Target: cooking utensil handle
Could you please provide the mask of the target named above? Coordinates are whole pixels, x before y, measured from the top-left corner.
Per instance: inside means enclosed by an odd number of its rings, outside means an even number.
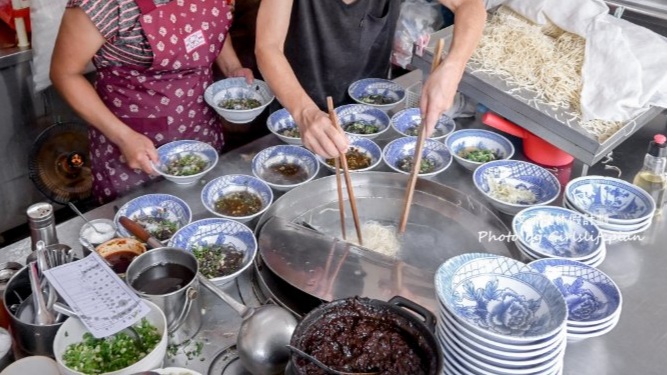
[[[176,332],[185,322],[188,316],[194,302],[198,297],[198,291],[194,288],[190,287],[186,292],[186,300],[177,319],[169,325],[167,329],[168,333],[172,334]]]
[[[408,299],[401,296],[395,296],[388,301],[389,304],[406,309],[410,311],[415,313],[420,316],[424,319],[424,323],[431,331],[435,331],[436,322],[436,318],[433,313],[432,313],[424,307]]]
[[[240,315],[243,318],[249,309],[248,307],[238,302],[233,298],[221,290],[212,282],[207,278],[200,273],[198,275],[200,283],[219,298],[221,299]]]
[[[512,135],[522,138],[526,138],[527,134],[527,131],[518,125],[492,112],[488,111],[482,115],[482,122],[487,125]]]
[[[121,216],[119,219],[120,224],[128,230],[132,234],[136,236],[142,241],[146,243],[149,247],[154,248],[158,248],[163,247],[163,244],[158,240],[150,235],[151,234],[147,231],[139,224],[125,216]]]

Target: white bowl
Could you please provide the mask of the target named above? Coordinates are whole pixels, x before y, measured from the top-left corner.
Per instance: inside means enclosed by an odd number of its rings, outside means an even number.
[[[270,131],[285,143],[293,145],[302,145],[303,143],[301,137],[293,137],[282,134],[283,131],[293,129],[298,129],[298,127],[290,113],[284,108],[272,113],[267,119],[267,126]]]
[[[505,137],[499,134],[487,130],[471,129],[464,129],[453,132],[446,140],[445,143],[455,159],[460,165],[469,170],[473,171],[478,167],[485,163],[472,161],[460,156],[460,152],[473,148],[492,151],[499,159],[496,160],[509,159],[513,156],[515,149],[512,143]]]
[[[370,158],[371,162],[369,166],[365,168],[353,169],[349,169],[350,172],[361,172],[373,170],[379,165],[382,160],[382,149],[373,141],[369,139],[351,135],[347,135],[349,142],[349,147],[354,149]],[[327,163],[328,159],[316,154],[317,158],[322,165],[331,172],[335,173],[335,166],[332,166]]]
[[[142,221],[143,217],[157,218],[167,220],[174,222],[176,226],[176,230],[190,223],[192,219],[192,211],[185,201],[175,196],[167,194],[147,194],[138,197],[127,202],[119,209],[114,218],[114,223],[119,234],[123,237],[132,237],[132,234],[120,224],[120,217],[125,216],[135,221]],[[158,239],[166,243],[170,237],[168,238]],[[146,229],[151,232],[149,228]]]
[[[57,362],[50,358],[45,356],[29,356],[20,359],[12,363],[2,371],[2,375],[61,375]]]
[[[362,137],[370,139],[373,139],[386,132],[390,127],[390,119],[386,113],[379,109],[367,105],[359,104],[351,104],[338,107],[335,110],[340,126],[345,130],[347,125],[356,122],[362,122],[374,125],[378,127],[378,131],[370,134],[361,134],[345,131],[348,134]]]
[[[320,165],[316,156],[308,150],[302,147],[291,145],[279,145],[266,148],[254,156],[251,163],[253,175],[260,179],[272,188],[278,191],[288,191],[297,186],[302,185],[314,179],[318,174]],[[283,164],[296,164],[302,171],[303,175],[295,179],[287,178],[271,169]]]
[[[403,136],[418,136],[418,129],[422,122],[421,112],[419,108],[407,108],[396,113],[390,120],[391,126],[395,131]],[[436,123],[434,133],[428,138],[435,140],[442,141],[448,137],[456,128],[456,124],[454,120],[443,113]]]
[[[406,96],[406,92],[404,88],[393,81],[379,78],[367,78],[353,82],[348,88],[348,95],[355,101],[360,104],[368,105],[379,109],[383,111],[388,111],[404,101]],[[364,100],[363,97],[370,95],[380,95],[390,99],[393,102],[385,104],[374,104]]]
[[[217,113],[231,123],[236,123],[241,124],[251,122],[274,100],[275,96],[267,84],[263,81],[258,79],[254,79],[252,84],[248,84],[243,76],[242,77],[229,78],[214,82],[205,89],[204,98],[208,105],[212,107]],[[225,109],[220,106],[221,101],[231,99],[257,99],[261,104],[259,107],[245,110],[239,110]]]
[[[237,221],[243,223],[247,222],[257,217],[267,210],[273,201],[273,193],[270,187],[262,180],[253,176],[234,174],[219,177],[206,184],[202,190],[201,195],[201,199],[202,203],[207,210],[213,214],[220,217]],[[262,202],[262,207],[258,212],[251,215],[241,216],[231,216],[225,215],[215,210],[215,202],[226,195],[237,192],[242,192],[247,191],[258,196]]]
[[[241,267],[234,272],[228,275],[210,278],[216,285],[222,285],[234,279],[244,271],[252,264],[257,252],[257,242],[252,230],[242,223],[232,220],[221,218],[209,218],[196,221],[180,229],[173,237],[168,246],[179,248],[191,252],[195,246],[218,245],[231,245],[244,255]]]
[[[166,368],[151,370],[161,375],[203,375],[198,372],[189,369],[177,367],[168,367],[170,368]]]
[[[598,176],[584,176],[572,180],[565,186],[565,196],[570,204],[578,211],[592,216],[601,221],[613,224],[630,225],[646,221],[652,217],[656,208],[655,200],[644,190],[623,180],[615,178]]]
[[[546,205],[552,202],[559,196],[561,188],[557,178],[549,171],[537,165],[527,162],[512,160],[498,160],[482,164],[473,173],[473,182],[476,188],[483,194],[484,198],[498,210],[507,214],[513,215],[525,208],[538,205]],[[493,188],[497,189],[498,184],[503,184],[511,189],[528,191],[535,198],[535,202],[508,202],[493,196],[491,192]]]
[[[386,145],[383,150],[383,160],[393,170],[400,173],[409,175],[412,171],[404,171],[398,167],[399,162],[407,157],[414,157],[417,139],[417,137],[404,137],[393,140]],[[435,168],[432,172],[426,173],[420,173],[418,177],[427,178],[435,176],[444,171],[451,165],[452,157],[444,144],[440,142],[430,139],[426,139],[423,146],[422,156],[422,160],[427,159],[431,160],[435,164]]]
[[[154,349],[143,358],[132,365],[116,371],[105,373],[105,375],[129,375],[161,367],[167,352],[167,345],[168,339],[166,318],[164,314],[156,304],[146,300],[141,300],[151,308],[146,318],[160,332],[162,337]],[[53,347],[55,357],[61,372],[64,375],[85,375],[82,373],[71,369],[65,366],[62,357],[66,350],[71,344],[75,344],[81,342],[84,333],[89,332],[79,319],[73,318],[68,318],[58,330],[54,339]]]
[[[193,140],[179,140],[162,145],[157,150],[159,160],[157,164],[151,163],[154,170],[166,179],[177,184],[186,185],[195,183],[214,168],[218,161],[218,153],[216,149],[207,143]],[[199,172],[189,175],[178,175],[170,174],[167,170],[168,164],[187,156],[196,156],[205,161],[206,167]]]

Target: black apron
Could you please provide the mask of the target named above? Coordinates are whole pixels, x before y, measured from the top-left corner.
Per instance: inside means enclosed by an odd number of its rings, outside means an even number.
[[[393,39],[400,10],[401,0],[357,0],[351,4],[346,4],[341,0],[294,0],[289,29],[285,45],[285,54],[303,88],[321,109],[326,109],[326,97],[331,95],[336,106],[349,102],[347,91],[348,86],[355,81],[364,78],[388,78]]]

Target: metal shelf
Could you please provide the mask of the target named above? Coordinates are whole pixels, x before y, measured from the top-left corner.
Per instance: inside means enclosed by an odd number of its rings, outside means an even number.
[[[515,123],[571,155],[589,166],[595,164],[622,142],[655,117],[661,112],[662,108],[651,108],[629,121],[617,132],[602,142],[575,123],[567,122],[565,112],[544,106],[540,106],[529,99],[534,96],[528,90],[517,90],[517,87],[509,86],[503,79],[480,72],[473,72],[468,66],[459,86],[459,91],[479,102],[491,110]],[[453,27],[451,26],[431,34],[430,42],[422,56],[413,55],[412,65],[427,75],[430,69],[436,41],[445,37],[446,45],[450,45]],[[508,94],[512,90],[513,94]]]

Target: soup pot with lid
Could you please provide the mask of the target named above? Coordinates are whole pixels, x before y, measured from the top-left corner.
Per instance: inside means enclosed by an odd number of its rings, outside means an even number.
[[[326,358],[320,358],[317,353],[312,352],[313,346],[324,337],[336,341],[326,330],[331,327],[337,327],[337,333],[341,331],[341,327],[347,324],[354,325],[351,336],[358,337],[364,336],[365,330],[377,332],[376,324],[399,335],[420,360],[424,374],[431,375],[441,374],[443,364],[443,356],[433,331],[435,327],[435,316],[425,308],[403,297],[397,296],[386,302],[380,300],[358,297],[354,297],[336,300],[319,306],[306,315],[296,328],[291,340],[291,345],[312,355],[329,366],[337,370],[349,372],[373,372],[379,369],[366,369],[362,371],[350,368],[344,369],[327,362]],[[317,367],[296,353],[292,353],[290,360],[290,367],[293,375],[305,375]],[[365,337],[370,341],[372,334]],[[379,362],[376,366],[383,365]]]

